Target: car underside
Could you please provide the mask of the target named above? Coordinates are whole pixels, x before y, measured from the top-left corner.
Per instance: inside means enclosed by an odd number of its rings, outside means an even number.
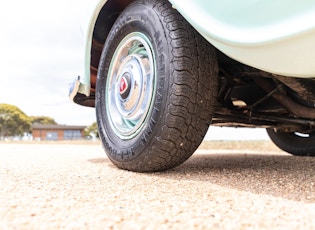
[[[218,51],[219,73],[219,89],[217,97],[218,103],[212,123],[212,125],[240,127],[251,127],[274,128],[281,131],[292,132],[311,133],[314,128],[315,111],[314,102],[315,97],[314,92],[315,80],[281,76],[269,73],[247,66],[229,58],[220,52]]]

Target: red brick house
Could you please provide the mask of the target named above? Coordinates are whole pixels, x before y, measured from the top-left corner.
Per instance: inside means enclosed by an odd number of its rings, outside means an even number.
[[[73,126],[63,125],[33,124],[32,127],[32,135],[34,140],[76,140],[83,139],[84,135],[83,130],[87,127],[85,126]]]

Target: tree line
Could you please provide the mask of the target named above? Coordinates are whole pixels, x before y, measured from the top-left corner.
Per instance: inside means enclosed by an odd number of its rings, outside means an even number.
[[[28,116],[20,109],[16,106],[2,103],[0,106],[0,138],[8,137],[13,136],[20,136],[26,133],[32,133],[32,124],[48,124],[57,125],[57,122],[53,118],[46,116]],[[96,121],[90,126],[85,129],[85,136],[89,136],[93,135],[98,136]]]

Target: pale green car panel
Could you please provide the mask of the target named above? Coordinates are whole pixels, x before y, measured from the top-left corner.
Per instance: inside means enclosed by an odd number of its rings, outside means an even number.
[[[96,21],[100,11],[101,11],[102,7],[106,4],[107,0],[91,0],[85,2],[86,4],[85,6],[81,23],[81,29],[83,33],[85,46],[84,53],[84,64],[83,62],[84,69],[84,73],[80,76],[78,78],[75,83],[74,89],[70,94],[69,96],[72,101],[76,94],[78,92],[87,96],[91,95],[90,94],[90,70],[91,52],[93,32]]]
[[[315,54],[310,50],[315,50],[315,1],[309,0],[302,0],[298,1],[294,0],[258,0],[254,1],[250,0],[237,1],[231,0],[212,1],[206,0],[183,1],[175,0],[171,0],[178,10],[208,41],[230,57],[251,66],[270,72],[282,75],[301,77],[315,77],[315,64],[314,66]]]
[[[251,66],[273,73],[287,76],[304,77],[311,78],[315,76],[315,51],[315,28],[315,0],[244,0],[240,1],[230,0],[196,0],[192,1],[186,0],[169,0],[173,5],[186,19],[197,30],[213,45],[222,52],[236,60]],[[77,86],[78,92],[88,96],[90,93],[90,66],[92,37],[95,23],[98,15],[107,0],[89,0],[85,9],[86,17],[83,17],[82,28],[85,38],[85,72],[83,76],[77,80]]]

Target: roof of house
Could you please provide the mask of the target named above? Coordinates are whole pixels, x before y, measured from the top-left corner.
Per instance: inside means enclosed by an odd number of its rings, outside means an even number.
[[[32,124],[32,126],[33,131],[34,129],[41,130],[82,130],[86,128],[86,126],[75,126],[63,125],[45,124],[41,124],[36,123]]]

